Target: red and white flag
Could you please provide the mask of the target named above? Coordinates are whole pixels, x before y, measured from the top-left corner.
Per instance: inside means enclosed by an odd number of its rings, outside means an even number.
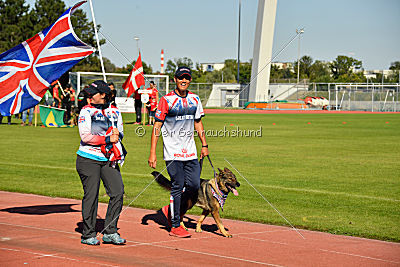
[[[127,95],[127,97],[130,97],[136,90],[140,88],[140,86],[145,85],[145,80],[144,80],[142,63],[140,54],[139,52],[139,56],[129,76],[122,86],[125,91]]]

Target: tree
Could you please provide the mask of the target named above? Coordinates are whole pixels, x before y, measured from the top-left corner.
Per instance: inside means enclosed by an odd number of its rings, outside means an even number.
[[[176,59],[175,60],[177,67],[185,66],[191,68],[189,69],[193,69],[193,62],[190,58],[185,57]]]
[[[34,23],[32,19],[32,15],[29,11],[29,5],[25,5],[25,0],[0,0],[0,54],[18,45],[31,37],[35,34],[33,29],[34,27]]]
[[[394,61],[396,62],[392,62],[390,67],[389,68],[391,71],[391,73],[388,78],[389,82],[398,83],[400,83],[400,61]]]
[[[116,71],[118,73],[129,73],[131,72],[133,68],[136,63],[136,61],[135,59],[132,63],[128,64],[124,67],[120,68],[116,68],[115,72]],[[153,72],[152,67],[142,60],[142,65],[144,74],[152,74]]]
[[[400,70],[400,61],[394,61],[396,62],[392,62],[390,67],[388,68],[391,70]]]
[[[34,6],[34,10],[33,15],[35,23],[34,28],[35,34],[43,30],[55,22],[66,10],[65,3],[61,0],[36,0]]]
[[[336,80],[340,78],[340,76],[345,76],[348,78],[353,71],[353,69],[360,69],[362,66],[362,62],[354,58],[341,55],[340,55],[330,64],[330,68],[334,79]],[[340,80],[344,79],[342,77]]]
[[[317,60],[311,65],[310,77],[309,77],[311,82],[328,82],[332,81],[332,79],[330,75],[329,63],[325,63],[319,60]]]
[[[313,59],[309,56],[306,55],[300,58],[300,78],[305,78],[310,79],[312,69]],[[297,77],[298,65],[298,61],[295,61],[294,64],[294,69],[295,77]]]
[[[165,73],[170,76],[168,77],[171,79],[173,79],[175,71],[176,71],[177,67],[176,63],[171,60],[168,60],[166,64]]]
[[[176,69],[181,66],[186,66],[190,68],[193,72],[193,62],[190,58],[184,57],[182,58],[174,58],[174,60],[168,60],[166,64],[166,66],[165,73],[170,76],[168,77],[173,80]]]

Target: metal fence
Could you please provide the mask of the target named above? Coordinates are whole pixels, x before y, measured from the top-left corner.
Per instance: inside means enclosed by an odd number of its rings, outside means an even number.
[[[329,100],[329,109],[334,110],[361,111],[383,112],[388,111],[398,112],[400,108],[399,103],[399,98],[400,84],[351,84],[339,83],[335,84],[331,83],[312,83],[308,85],[308,90],[301,89],[290,95],[287,99],[289,101],[299,101],[299,99],[303,99],[309,96],[313,97],[323,97]]]
[[[302,83],[300,84],[282,84],[284,89],[280,91],[275,91],[275,95],[270,94],[268,102],[281,101],[304,103],[305,97],[323,97],[329,100],[329,104],[328,109],[333,110],[358,111],[387,112],[400,112],[399,96],[400,90],[400,84],[386,84],[328,83]],[[207,89],[200,88],[197,90],[190,89],[199,94],[202,99],[203,103],[212,102],[214,107],[225,107],[227,99],[223,93],[218,94],[212,93],[213,99],[207,98],[211,93],[212,84],[207,84]],[[244,104],[249,100],[245,98],[249,95],[236,93],[240,109],[244,108]],[[241,89],[249,90],[249,87],[241,85]],[[270,88],[274,85],[276,89],[279,84],[271,84]]]

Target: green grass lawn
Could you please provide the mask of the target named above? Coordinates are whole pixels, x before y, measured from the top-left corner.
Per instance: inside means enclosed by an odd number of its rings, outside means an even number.
[[[215,134],[217,130],[235,130],[258,130],[262,127],[262,137],[208,137],[209,148],[214,166],[221,168],[230,166],[224,159],[228,160],[294,225],[299,228],[325,231],[332,233],[358,236],[400,242],[400,115],[393,114],[208,114],[203,121],[206,129]],[[80,141],[77,128],[62,128],[20,127],[18,119],[13,119],[13,125],[0,125],[2,155],[0,159],[0,190],[21,192],[80,199],[83,192],[75,167],[76,152]],[[143,138],[135,134],[136,125],[126,124],[124,144],[129,153],[122,171],[126,194],[125,205],[129,204],[152,180],[151,171],[147,164],[151,128],[146,125],[147,133]],[[229,218],[281,225],[288,225],[236,172],[241,185],[238,198],[230,194],[221,216]],[[130,206],[158,209],[169,202],[169,194],[153,182]],[[164,170],[165,165],[162,159],[162,145],[160,141],[158,148],[158,171]],[[201,178],[212,179],[212,169],[206,162]],[[124,122],[133,122],[133,114],[124,114]],[[101,188],[101,201],[106,202],[105,189]],[[200,214],[201,210],[196,207],[191,210],[191,214]]]

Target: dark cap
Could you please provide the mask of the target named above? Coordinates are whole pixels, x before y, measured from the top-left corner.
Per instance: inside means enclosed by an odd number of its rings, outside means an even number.
[[[175,73],[175,77],[181,77],[182,75],[186,75],[185,74],[190,76],[191,77],[192,77],[190,68],[189,68],[185,66],[181,66],[180,68],[179,66]]]
[[[101,80],[96,80],[98,81],[94,81],[93,83],[88,86],[90,87],[83,89],[90,95],[94,95],[97,93],[104,93],[109,94],[111,90],[110,90],[109,86],[105,82]]]

